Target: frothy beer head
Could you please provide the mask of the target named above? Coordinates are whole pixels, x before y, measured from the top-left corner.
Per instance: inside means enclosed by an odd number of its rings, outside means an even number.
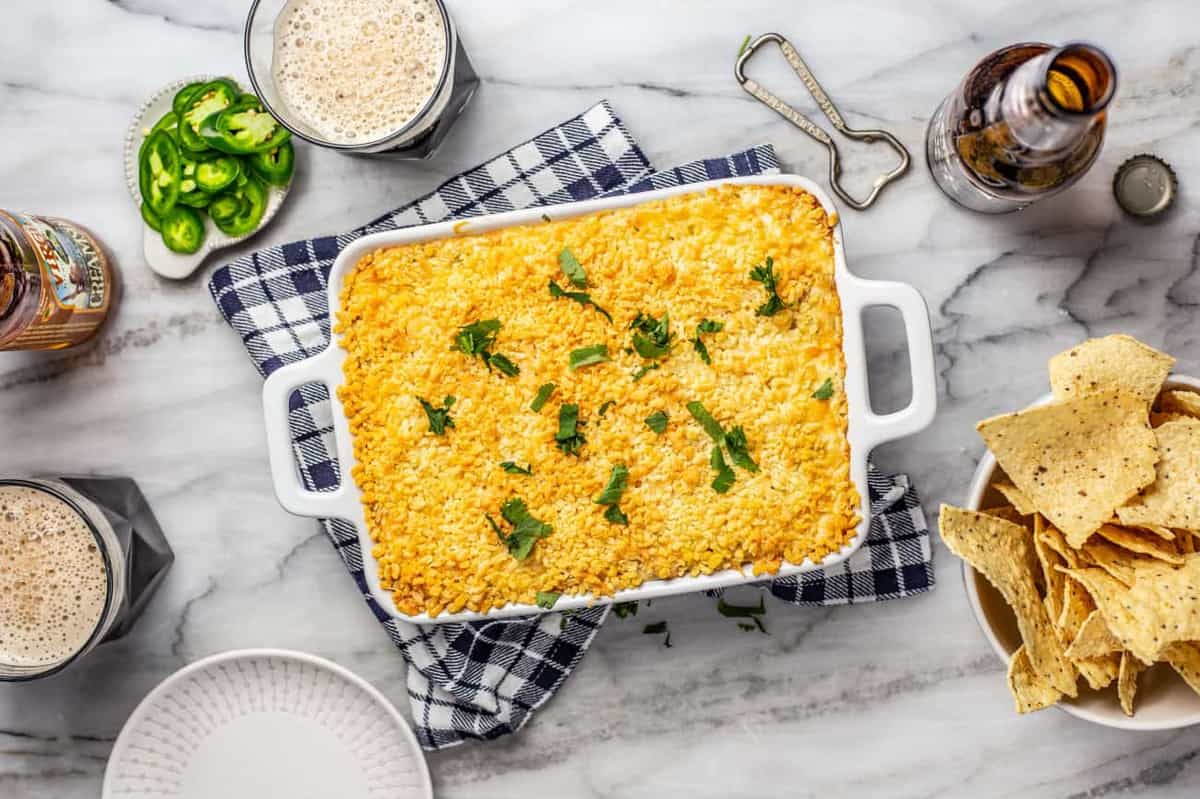
[[[0,664],[12,666],[51,666],[62,662],[84,647],[100,622],[105,606],[108,589],[107,569],[93,533],[87,523],[70,505],[48,492],[26,486],[0,485]]]
[[[290,0],[275,22],[273,74],[280,96],[289,109],[326,141],[341,144],[364,144],[386,137],[412,120],[438,88],[446,55],[446,31],[441,12],[433,0]]]

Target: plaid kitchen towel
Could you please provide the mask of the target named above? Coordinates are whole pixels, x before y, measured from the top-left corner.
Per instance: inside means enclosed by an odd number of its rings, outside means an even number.
[[[778,172],[778,163],[771,146],[760,146],[724,157],[697,161],[657,173],[605,102],[444,183],[435,191],[349,233],[265,248],[216,270],[210,282],[212,297],[263,375],[322,351],[330,341],[325,282],[334,258],[350,242],[369,233],[457,218],[736,176]],[[442,749],[470,739],[491,739],[517,730],[553,694],[579,662],[609,612],[608,604],[569,614],[555,613],[520,619],[420,626],[392,619],[369,595],[363,572],[363,556],[354,526],[342,519],[320,521],[369,605],[409,664],[407,683],[417,735],[426,750]],[[916,493],[904,476],[887,477],[873,470],[869,482],[874,516],[867,544],[847,562],[831,569],[764,583],[764,587],[783,601],[803,605],[859,603],[907,596],[929,590],[933,584],[929,535]],[[290,404],[293,444],[302,481],[309,490],[332,489],[339,481],[326,386],[311,384],[293,393]]]

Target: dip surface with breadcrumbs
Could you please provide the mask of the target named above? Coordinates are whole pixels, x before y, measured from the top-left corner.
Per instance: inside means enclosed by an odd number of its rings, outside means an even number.
[[[608,596],[651,580],[700,575],[749,564],[761,575],[838,552],[854,538],[860,499],[851,479],[840,306],[834,279],[833,221],[808,192],[784,186],[727,186],[556,222],[547,222],[382,249],[363,257],[345,279],[335,326],[347,355],[340,395],[353,434],[354,468],[382,584],[403,614],[485,611],[511,603],[551,605],[561,595]]]

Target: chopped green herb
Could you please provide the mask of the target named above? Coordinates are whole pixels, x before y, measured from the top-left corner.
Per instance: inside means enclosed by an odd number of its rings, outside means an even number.
[[[711,485],[716,493],[725,493],[732,487],[736,478],[735,474],[725,461],[719,445],[714,445],[710,458],[710,464],[717,473]]]
[[[560,597],[562,593],[550,591],[538,591],[536,595],[536,605],[541,608],[546,609],[552,609]]]
[[[611,315],[605,310],[593,301],[588,293],[579,291],[565,291],[552,280],[549,280],[549,291],[552,297],[557,298],[565,298],[573,300],[583,306],[590,306],[607,319],[610,324],[613,323]]]
[[[616,404],[615,400],[606,400],[600,407],[597,414],[601,417],[604,417],[609,408]]]
[[[745,51],[752,37],[748,33],[742,42],[737,54],[737,57],[740,58]]]
[[[624,619],[632,616],[636,616],[638,611],[638,601],[631,601],[629,602],[618,602],[613,604],[613,611],[619,618]]]
[[[503,461],[500,465],[504,472],[511,474],[518,474],[532,476],[531,465],[528,467],[522,467],[513,461]]]
[[[547,383],[540,386],[534,399],[530,405],[530,409],[536,413],[540,411],[556,389],[556,384],[552,383]]]
[[[619,501],[627,486],[629,472],[626,466],[621,462],[613,466],[609,480],[602,492],[594,500],[595,504],[606,505],[616,505]]]
[[[686,407],[691,414],[715,443],[719,445],[723,443],[725,438],[725,432],[722,427],[708,411],[701,402],[697,401],[688,402]]]
[[[822,385],[812,394],[812,398],[823,401],[828,400],[834,395],[834,388],[831,378],[827,378]]]
[[[499,371],[510,377],[515,376],[519,373],[519,369],[508,357],[501,354],[496,354],[486,353],[484,361],[489,368],[494,367]]]
[[[764,265],[757,265],[750,271],[750,279],[756,282],[760,282],[768,295],[768,300],[757,308],[755,312],[757,316],[772,316],[789,306],[785,303],[777,293],[776,276],[773,271],[773,257],[767,257]]]
[[[696,335],[691,341],[695,350],[705,364],[711,364],[711,358],[707,348],[701,337],[704,334],[711,334],[720,332],[725,328],[723,323],[705,318],[701,320],[697,327]]]
[[[765,614],[765,604],[761,596],[758,606],[751,605],[747,606],[733,605],[725,602],[724,598],[719,598],[717,605],[718,612],[725,617],[734,618],[749,618]]]
[[[582,289],[587,287],[588,283],[585,269],[579,262],[569,248],[564,247],[558,257],[560,268],[567,277],[573,286]]]
[[[643,634],[666,634],[663,643],[664,647],[668,648],[672,647],[670,634],[666,620],[645,625],[643,629]]]
[[[454,338],[454,348],[458,349],[469,356],[483,356],[494,342],[502,324],[496,319],[489,319],[476,322],[460,327]]]
[[[599,344],[572,350],[569,354],[569,368],[573,371],[586,366],[607,362],[609,358],[606,344]]]
[[[443,407],[436,408],[423,398],[416,397],[427,417],[430,431],[438,435],[444,435],[447,427],[454,428],[455,424],[449,413],[450,407],[456,402],[455,397],[447,395],[443,402]]]
[[[633,382],[637,382],[645,376],[650,371],[656,370],[660,368],[660,364],[656,363],[649,363],[640,367],[632,373],[632,378]]]
[[[519,498],[511,498],[501,505],[501,515],[512,528],[511,532],[506,535],[490,515],[484,514],[487,520],[513,557],[518,560],[524,560],[529,556],[537,540],[549,536],[554,528],[530,515],[524,501]]]
[[[629,520],[626,514],[616,505],[610,505],[605,509],[604,518],[611,523],[616,524],[625,525],[629,525]]]
[[[452,349],[457,349],[470,357],[479,357],[490,371],[494,367],[507,376],[516,376],[520,369],[505,355],[492,353],[490,350],[501,327],[499,320],[490,319],[476,322],[460,327],[454,338]]]
[[[760,469],[748,453],[748,446],[744,430],[739,426],[735,426],[725,434],[724,443],[734,464],[753,473]]]
[[[560,426],[555,437],[556,445],[564,454],[578,456],[580,449],[587,439],[578,428],[584,424],[578,420],[578,404],[565,404],[560,407],[558,422]]]
[[[632,340],[634,350],[642,357],[651,360],[661,359],[670,354],[673,335],[670,330],[669,314],[665,312],[661,319],[656,319],[639,311],[637,316],[631,323],[629,328],[636,331],[633,335]]]
[[[655,433],[660,435],[665,432],[668,425],[669,418],[666,412],[660,410],[653,413],[644,419],[645,424]]]

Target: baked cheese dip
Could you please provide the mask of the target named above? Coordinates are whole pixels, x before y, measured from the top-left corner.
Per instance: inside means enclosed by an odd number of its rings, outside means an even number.
[[[513,602],[552,606],[561,594],[605,596],[657,579],[700,575],[750,564],[759,575],[838,552],[855,536],[860,498],[850,476],[840,305],[834,282],[833,222],[811,194],[787,186],[727,186],[576,218],[382,249],[363,257],[345,279],[335,326],[347,355],[340,395],[352,432],[358,484],[382,584],[403,614],[485,611]]]

